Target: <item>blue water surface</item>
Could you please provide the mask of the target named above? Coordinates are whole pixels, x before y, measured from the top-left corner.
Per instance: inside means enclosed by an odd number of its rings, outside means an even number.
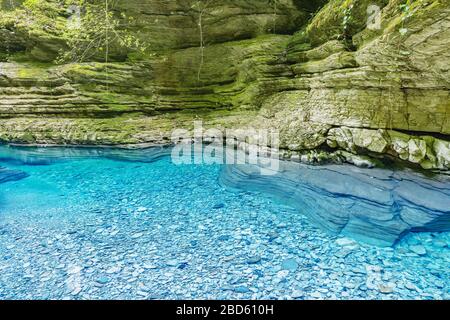
[[[382,248],[331,235],[312,225],[299,210],[270,199],[261,193],[228,189],[219,183],[221,165],[174,165],[169,156],[156,157],[148,162],[118,157],[84,157],[60,159],[56,156],[33,161],[25,156],[11,157],[11,150],[2,149],[0,167],[26,172],[29,177],[0,184],[0,299],[450,299],[450,236],[449,232],[409,234],[393,247]]]

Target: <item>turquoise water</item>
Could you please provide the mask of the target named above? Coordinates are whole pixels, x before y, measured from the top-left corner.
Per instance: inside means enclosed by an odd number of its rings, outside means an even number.
[[[15,149],[0,147],[0,167],[27,174],[0,184],[0,299],[450,299],[450,232],[409,233],[391,247],[381,247],[351,240],[351,234],[334,235],[313,223],[310,211],[306,216],[296,207],[279,198],[269,197],[262,192],[230,188],[221,183],[222,165],[191,165],[175,166],[166,153],[135,151],[126,152],[95,150],[74,151],[67,149]],[[314,200],[320,202],[320,193]]]

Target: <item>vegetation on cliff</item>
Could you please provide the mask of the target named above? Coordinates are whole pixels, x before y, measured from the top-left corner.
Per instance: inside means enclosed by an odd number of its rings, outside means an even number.
[[[392,158],[429,169],[449,170],[450,105],[449,90],[450,5],[445,0],[316,0],[255,0],[123,1],[3,0],[0,15],[0,96],[0,138],[6,142],[87,144],[166,143],[172,129],[178,126],[189,128],[193,119],[203,117],[206,126],[232,127],[237,125],[270,126],[279,129],[285,156],[308,161],[321,161],[332,158],[338,161],[358,162],[355,157],[374,159]]]

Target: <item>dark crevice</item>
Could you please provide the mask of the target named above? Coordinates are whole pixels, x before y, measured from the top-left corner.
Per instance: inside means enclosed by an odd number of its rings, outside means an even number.
[[[312,14],[325,5],[329,0],[293,0],[294,5],[300,10]]]
[[[394,131],[406,134],[412,136],[416,137],[425,136],[430,136],[441,140],[450,141],[450,134],[440,133],[435,132],[419,131],[404,130],[398,129],[393,129],[393,131]]]

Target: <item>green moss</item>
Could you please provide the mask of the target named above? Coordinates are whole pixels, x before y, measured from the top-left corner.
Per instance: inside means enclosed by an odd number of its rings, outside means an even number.
[[[36,62],[34,63],[29,63],[17,64],[16,75],[16,76],[20,78],[31,79],[47,79],[49,76],[49,70],[52,66],[51,64],[41,63]]]
[[[388,2],[388,0],[331,0],[316,14],[307,27],[296,34],[293,39],[291,47],[295,47],[304,43],[308,43],[315,47],[331,40],[341,40],[346,41],[351,45],[353,36],[365,28],[367,21],[367,7],[374,4],[383,8]]]

